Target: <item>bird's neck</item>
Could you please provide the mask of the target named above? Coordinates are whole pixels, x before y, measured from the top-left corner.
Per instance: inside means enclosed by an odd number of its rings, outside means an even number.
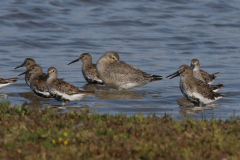
[[[47,84],[49,84],[55,80],[57,79],[57,75],[56,77],[55,75],[50,77],[47,79]]]
[[[200,66],[199,65],[195,65],[195,68],[194,66],[193,71],[200,71]]]
[[[87,68],[92,65],[92,61],[90,60],[86,60],[88,61],[83,61],[82,66],[82,68]]]

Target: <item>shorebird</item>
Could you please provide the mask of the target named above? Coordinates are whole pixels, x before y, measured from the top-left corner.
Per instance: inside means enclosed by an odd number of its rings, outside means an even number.
[[[194,69],[193,70],[193,76],[198,79],[203,81],[211,85],[213,82],[213,81],[218,77],[214,75],[220,73],[218,72],[211,74],[209,74],[206,72],[202,70],[200,70],[200,64],[198,59],[193,59],[191,62],[190,68]]]
[[[24,73],[19,74],[19,76],[25,74],[26,76],[26,74],[30,75],[29,80],[28,80],[30,88],[34,91],[34,93],[41,97],[47,98],[51,98],[52,97],[49,92],[48,90],[47,83],[46,79],[43,79],[42,77],[43,73],[42,71],[42,67],[36,64],[29,66],[27,70],[28,71],[22,72]]]
[[[56,100],[61,101],[62,101],[62,105],[64,105],[69,101],[78,101],[87,96],[93,96],[94,94],[94,92],[92,91],[88,91],[80,90],[76,87],[67,82],[63,81],[62,79],[58,79],[57,76],[58,76],[57,69],[53,67],[51,67],[48,69],[47,76],[47,85],[49,92]]]
[[[103,84],[103,81],[98,77],[96,69],[96,64],[93,64],[92,62],[92,58],[90,54],[88,53],[84,53],[82,54],[81,54],[79,58],[73,61],[68,64],[69,65],[76,62],[81,61],[82,61],[82,73],[85,79],[88,83],[92,83]]]
[[[112,51],[108,51],[110,52],[107,52],[103,55],[100,58],[97,62],[96,69],[97,67],[97,72],[99,76],[103,81],[106,86],[120,90],[125,89],[130,89],[135,87],[142,86],[153,81],[157,81],[162,80],[162,76],[156,75],[146,74],[148,73],[144,72],[137,68],[125,63],[126,62],[119,61],[119,56],[116,52]]]
[[[26,58],[23,63],[22,65],[16,67],[15,69],[25,66],[26,68],[26,72],[29,68],[30,69],[31,66],[35,64],[36,64],[35,60],[31,58]],[[25,76],[25,80],[28,86],[30,87],[30,81],[31,73],[26,73]],[[44,79],[46,79],[46,74],[44,73],[42,73],[41,77]]]
[[[189,66],[185,65],[181,65],[178,71],[168,76],[167,77],[167,78],[171,76],[170,80],[171,79],[180,75],[181,76],[180,81],[180,87],[181,91],[186,99],[191,102],[196,106],[200,106],[201,107],[213,102],[219,99],[224,97],[224,95],[220,93],[217,93],[213,91],[211,86],[208,84],[200,80],[193,77],[193,71]]]
[[[17,78],[4,79],[0,78],[0,89],[1,89],[11,84],[16,82],[17,80]]]

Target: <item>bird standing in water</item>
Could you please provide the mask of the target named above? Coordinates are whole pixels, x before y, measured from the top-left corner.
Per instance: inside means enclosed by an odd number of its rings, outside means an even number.
[[[110,52],[107,52],[103,55],[100,58],[97,62],[97,67],[96,65],[98,75],[103,81],[106,86],[120,90],[125,89],[130,89],[136,87],[142,86],[149,83],[153,81],[157,81],[162,80],[161,76],[157,75],[152,75],[142,71],[139,69],[119,60],[119,56],[116,52],[112,51],[108,51]]]
[[[213,81],[218,77],[214,75],[220,73],[218,72],[211,74],[209,74],[206,72],[202,70],[200,70],[200,64],[198,59],[193,59],[191,62],[190,68],[194,69],[193,70],[193,76],[198,79],[203,81],[211,85],[213,82]]]
[[[167,78],[171,76],[170,80],[171,79],[178,76],[181,76],[180,81],[180,89],[186,99],[191,102],[196,106],[200,106],[201,107],[213,102],[219,99],[224,97],[224,95],[220,93],[217,93],[213,91],[210,85],[200,80],[193,77],[193,70],[187,65],[181,65],[178,71],[168,76],[167,77]]]
[[[25,66],[26,67],[26,71],[29,70],[32,65],[36,64],[35,60],[31,58],[26,58],[23,63],[24,64],[20,64],[22,65],[16,67],[15,69]],[[31,74],[32,73],[26,73],[25,76],[25,80],[27,85],[30,87],[30,83],[31,79],[30,80]],[[46,79],[46,74],[44,73],[41,74],[43,75],[39,76],[44,79]]]
[[[51,66],[48,70],[47,75],[47,85],[49,92],[56,100],[61,101],[64,106],[68,101],[78,101],[87,96],[93,96],[94,94],[94,92],[92,91],[88,91],[80,90],[76,87],[67,82],[63,81],[62,79],[58,79],[58,73],[56,68],[52,67]]]
[[[79,58],[73,61],[68,64],[69,65],[76,62],[81,61],[82,61],[82,73],[85,79],[88,83],[92,83],[103,84],[103,82],[98,76],[96,69],[96,64],[93,64],[92,62],[92,58],[90,54],[88,53],[84,53],[82,54],[81,54]]]
[[[52,97],[49,92],[48,90],[47,83],[46,79],[43,79],[42,77],[43,73],[42,71],[42,67],[36,64],[33,65],[28,68],[30,69],[26,69],[28,70],[24,72],[19,75],[19,76],[23,74],[25,74],[26,76],[26,74],[30,75],[29,80],[29,84],[30,88],[34,91],[34,93],[41,97],[47,98],[51,98]]]

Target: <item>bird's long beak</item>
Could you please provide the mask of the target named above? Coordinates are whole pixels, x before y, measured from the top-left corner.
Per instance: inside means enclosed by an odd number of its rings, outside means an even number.
[[[174,77],[180,76],[180,74],[179,71],[174,72],[173,74],[171,74],[165,78],[171,77],[170,79],[174,78]],[[172,76],[172,77],[171,77]]]
[[[68,64],[69,66],[71,64],[79,61],[79,59],[77,59],[73,61]]]
[[[30,70],[28,70],[24,72],[18,75],[18,76],[29,73]]]
[[[22,67],[23,67],[25,63],[24,63],[21,65],[16,67],[15,69]]]

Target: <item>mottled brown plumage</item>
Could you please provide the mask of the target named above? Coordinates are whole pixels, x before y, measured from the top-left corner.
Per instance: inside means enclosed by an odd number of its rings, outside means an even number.
[[[63,105],[65,105],[65,102],[70,101],[77,101],[87,96],[93,96],[94,94],[94,92],[92,91],[88,91],[80,90],[76,87],[72,85],[69,83],[57,78],[58,74],[57,73],[57,69],[53,67],[50,67],[48,70],[48,74],[47,85],[49,92],[55,99],[63,102]]]
[[[35,60],[31,58],[26,58],[23,63],[24,64],[20,64],[22,65],[16,67],[15,69],[25,66],[26,67],[26,71],[29,70],[32,65],[36,64]],[[31,73],[26,73],[25,76],[25,80],[27,85],[30,87],[30,81]],[[42,73],[41,77],[44,79],[46,79],[46,74],[44,73]]]
[[[168,77],[173,76],[169,79],[171,79],[177,76],[181,75],[180,83],[180,87],[181,91],[186,99],[187,99],[193,103],[198,106],[203,106],[209,103],[211,103],[219,99],[224,97],[223,94],[213,92],[212,87],[212,86],[200,80],[193,77],[193,71],[190,67],[186,65],[181,65],[183,66],[180,66],[178,71],[168,76]]]
[[[224,88],[223,84],[220,84],[216,85],[210,85],[212,90],[215,92],[216,92],[220,89]]]
[[[219,72],[211,74],[209,74],[206,72],[202,70],[200,70],[200,65],[199,60],[195,59],[194,58],[191,62],[190,68],[194,69],[193,70],[193,76],[198,79],[203,81],[211,85],[213,82],[217,77],[214,75],[216,74],[220,73]]]
[[[16,82],[17,80],[17,78],[13,78],[7,79],[0,78],[0,89],[5,87],[11,84]]]
[[[31,67],[29,66],[36,64],[35,60],[30,58],[26,58],[23,63],[24,64],[20,64],[22,65],[16,67],[15,69],[25,66],[26,67],[26,71]],[[25,76],[25,81],[28,86],[30,86],[30,81],[29,83],[31,75],[30,73],[26,73]]]
[[[36,64],[29,66],[27,70],[28,71],[26,71],[19,75],[26,74],[24,75],[28,74],[30,75],[29,80],[28,80],[30,88],[34,91],[34,93],[38,95],[39,96],[46,98],[50,98],[52,97],[49,92],[48,89],[46,79],[43,79],[43,76],[42,67]]]

